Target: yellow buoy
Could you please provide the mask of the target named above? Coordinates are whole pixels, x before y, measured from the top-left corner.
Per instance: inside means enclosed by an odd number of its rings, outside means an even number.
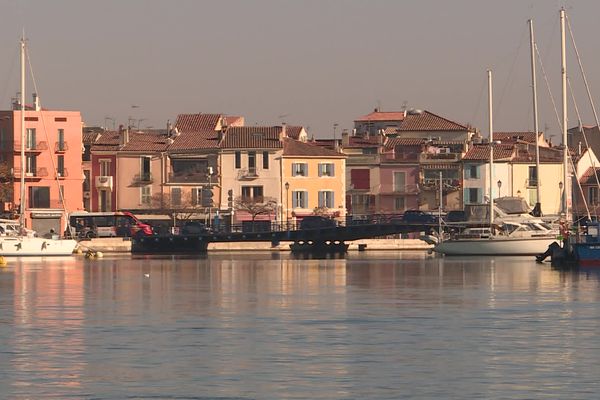
[[[0,267],[4,267],[7,266],[7,262],[5,258],[2,256],[0,256]]]

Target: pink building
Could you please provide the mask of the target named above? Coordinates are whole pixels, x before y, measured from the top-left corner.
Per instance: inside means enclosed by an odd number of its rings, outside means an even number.
[[[63,232],[66,224],[65,211],[69,212],[83,209],[82,137],[82,123],[80,111],[60,111],[41,109],[34,95],[34,105],[25,110],[25,171],[21,171],[21,115],[18,109],[19,105],[15,104],[14,110],[0,112],[0,162],[5,163],[12,169],[14,179],[12,199],[3,203],[4,211],[16,212],[19,203],[23,203],[26,227],[36,230],[41,235],[53,229],[57,232]],[[22,173],[25,177],[25,198],[20,202],[20,184]]]

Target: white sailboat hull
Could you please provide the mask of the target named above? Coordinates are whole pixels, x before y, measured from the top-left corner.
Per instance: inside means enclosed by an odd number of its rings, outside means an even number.
[[[0,256],[64,256],[71,255],[74,251],[77,245],[77,241],[70,239],[55,239],[23,236],[11,237],[0,237]]]
[[[479,255],[502,256],[523,256],[540,254],[545,252],[550,244],[557,240],[551,237],[513,238],[502,238],[494,237],[492,238],[470,239],[453,239],[440,243],[434,247],[433,251],[447,255]]]

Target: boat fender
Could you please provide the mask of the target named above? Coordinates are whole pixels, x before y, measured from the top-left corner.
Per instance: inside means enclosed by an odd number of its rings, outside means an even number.
[[[2,256],[0,256],[0,267],[4,267],[7,266],[7,262],[5,258]]]

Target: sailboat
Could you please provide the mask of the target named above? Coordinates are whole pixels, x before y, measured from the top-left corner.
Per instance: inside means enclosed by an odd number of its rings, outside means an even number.
[[[489,141],[490,155],[488,160],[489,166],[489,208],[488,215],[489,219],[486,227],[479,226],[465,229],[462,233],[456,235],[448,240],[439,242],[432,250],[445,255],[489,255],[493,256],[526,255],[536,255],[543,251],[556,241],[556,233],[539,219],[528,215],[509,216],[505,214],[495,218],[497,211],[494,206],[493,192],[491,183],[495,181],[493,164],[494,160],[493,124],[492,101],[492,73],[489,69],[488,72]]]
[[[0,234],[0,256],[63,256],[72,254],[78,244],[74,239],[62,239],[57,235],[53,234],[49,237],[37,237],[34,232],[25,228],[25,213],[24,215],[26,189],[25,182],[25,101],[25,40],[23,36],[20,42],[21,74],[20,112],[21,126],[21,139],[20,156],[21,168],[19,210],[20,215],[18,232],[6,230]]]

